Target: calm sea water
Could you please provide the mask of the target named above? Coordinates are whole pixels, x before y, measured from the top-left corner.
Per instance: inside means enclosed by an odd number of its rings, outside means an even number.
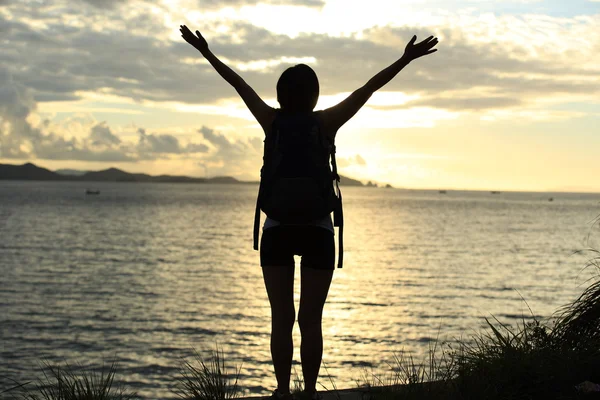
[[[276,386],[269,353],[270,312],[257,255],[252,249],[252,228],[256,186],[212,185],[100,183],[91,186],[102,191],[98,196],[84,195],[89,183],[0,182],[0,381],[6,388],[10,379],[25,381],[40,376],[39,363],[44,360],[96,366],[118,360],[118,378],[147,398],[173,398],[171,390],[183,359],[189,359],[194,348],[203,354],[219,343],[228,362],[241,367],[240,383],[246,394],[267,392]],[[345,188],[345,268],[336,270],[324,316],[325,347],[321,383],[330,388],[328,373],[339,388],[354,387],[366,368],[383,371],[400,350],[421,358],[439,334],[440,341],[468,337],[484,328],[484,317],[494,316],[511,325],[533,314],[545,318],[580,294],[595,271],[582,270],[590,254],[572,255],[574,251],[598,246],[599,229],[592,222],[600,212],[600,194],[505,193],[408,191],[391,189]],[[299,329],[295,326],[295,368],[299,377]],[[296,271],[296,302],[299,298],[299,267]]]

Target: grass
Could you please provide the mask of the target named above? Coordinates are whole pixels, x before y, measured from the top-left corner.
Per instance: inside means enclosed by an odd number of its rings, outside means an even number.
[[[180,376],[176,378],[177,382],[177,389],[173,392],[181,398],[187,400],[227,400],[239,397],[240,389],[238,382],[241,366],[235,370],[235,375],[230,374],[230,369],[225,363],[222,350],[217,347],[207,361],[194,349],[195,358],[191,363],[185,360],[180,372]]]
[[[304,391],[304,384],[303,380],[299,375],[294,365],[293,367],[294,377],[292,383],[292,387],[291,392],[296,400],[311,400],[311,395],[310,395]],[[321,386],[324,391],[331,393],[335,396],[336,400],[341,400],[341,398],[336,385],[332,378],[331,373],[330,375],[325,361],[322,361],[322,365],[326,375],[331,385],[331,389],[319,382],[316,383]],[[320,392],[322,390],[316,389]]]
[[[588,398],[575,387],[585,381],[600,383],[600,281],[597,277],[578,299],[558,310],[549,323],[538,320],[533,314],[530,322],[524,319],[514,328],[494,318],[486,320],[488,329],[467,341],[461,340],[453,347],[438,349],[439,339],[431,346],[427,360],[417,365],[411,357],[397,356],[390,367],[391,377],[380,379],[366,375],[362,386],[370,387],[369,398],[377,400],[446,399],[450,400],[561,399],[571,399]],[[594,252],[595,256],[588,265],[598,267],[600,252]]]
[[[43,378],[38,380],[33,388],[29,387],[32,382],[17,385],[1,392],[4,397],[9,396],[13,399],[32,400],[131,400],[139,398],[135,393],[126,391],[120,384],[115,386],[116,362],[111,364],[108,370],[103,366],[99,372],[91,371],[80,365],[74,367],[66,363],[62,366],[45,361],[41,367]]]
[[[600,382],[600,281],[597,276],[594,281],[577,300],[559,309],[555,314],[552,323],[544,323],[535,318],[530,322],[524,321],[514,329],[496,320],[494,324],[487,320],[489,330],[475,338],[473,344],[462,344],[462,352],[456,355],[459,368],[456,375],[458,392],[465,398],[472,398],[483,393],[490,399],[562,399],[579,398],[580,394],[575,389],[575,385],[585,381]]]
[[[466,341],[462,339],[451,345],[440,343],[439,336],[431,345],[426,359],[419,363],[402,352],[398,353],[389,367],[389,375],[383,378],[363,370],[362,380],[356,383],[366,395],[367,400],[538,400],[591,398],[575,389],[577,385],[587,381],[600,383],[600,274],[575,301],[560,308],[548,322],[540,321],[531,312],[531,318],[521,320],[514,328],[494,318],[486,319],[487,329]],[[46,364],[43,369],[44,377],[30,390],[30,384],[16,384],[0,392],[2,399],[11,394],[14,398],[29,400],[119,400],[136,398],[135,393],[129,393],[113,383],[117,365],[112,364],[107,372],[93,373],[81,368],[73,369],[68,364],[63,367]],[[180,398],[188,400],[229,400],[240,396],[238,383],[241,367],[232,369],[226,365],[222,351],[217,347],[207,361],[196,350],[194,360],[184,362],[174,391]],[[600,252],[595,251],[588,265],[600,269]],[[302,389],[302,381],[296,372],[293,392],[298,394]],[[340,399],[336,386],[324,365],[335,395]]]
[[[417,399],[441,399],[452,392],[453,380],[456,374],[456,358],[449,352],[439,348],[440,342],[438,340],[431,342],[426,361],[417,364],[412,356],[401,352],[394,355],[392,363],[388,363],[389,373],[386,377],[381,377],[364,369],[362,379],[357,382],[358,387],[367,389],[366,393],[368,398],[376,400]]]

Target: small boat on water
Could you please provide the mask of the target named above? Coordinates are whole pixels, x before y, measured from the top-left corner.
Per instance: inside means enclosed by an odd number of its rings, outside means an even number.
[[[547,200],[550,202],[554,201],[554,199],[555,198],[551,197]]]
[[[100,193],[100,191],[98,190],[86,189],[85,194],[88,195],[99,195]]]
[[[497,191],[492,191],[489,193],[494,194],[498,194],[501,192]]]
[[[445,190],[439,190],[439,193],[441,194],[445,194],[448,192]]]

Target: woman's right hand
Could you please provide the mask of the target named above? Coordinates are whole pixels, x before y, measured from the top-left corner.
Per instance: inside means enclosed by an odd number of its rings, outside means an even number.
[[[432,48],[438,43],[438,39],[432,36],[416,44],[415,43],[417,38],[415,34],[407,45],[405,49],[404,56],[410,61],[429,54],[433,53],[438,50]]]
[[[186,25],[180,25],[180,31],[184,39],[198,50],[201,52],[208,50],[208,45],[206,41],[198,30],[196,30],[196,34],[193,34]]]

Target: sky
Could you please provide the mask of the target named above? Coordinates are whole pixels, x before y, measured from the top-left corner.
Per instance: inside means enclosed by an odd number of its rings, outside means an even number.
[[[278,107],[274,90],[278,77],[289,66],[304,62],[317,71],[322,93],[316,109],[331,107],[367,82],[372,76],[401,57],[413,33],[421,40],[432,34],[439,38],[438,52],[411,62],[396,78],[374,95],[358,114],[338,131],[336,141],[340,171],[345,176],[404,188],[548,191],[600,191],[600,0],[402,0],[155,0],[0,0],[0,163],[17,164],[29,162],[51,169],[97,170],[115,167],[131,172],[198,176],[232,176],[244,180],[259,180],[264,133],[235,92],[179,34],[181,23],[202,32],[213,52],[245,79],[270,106]]]

